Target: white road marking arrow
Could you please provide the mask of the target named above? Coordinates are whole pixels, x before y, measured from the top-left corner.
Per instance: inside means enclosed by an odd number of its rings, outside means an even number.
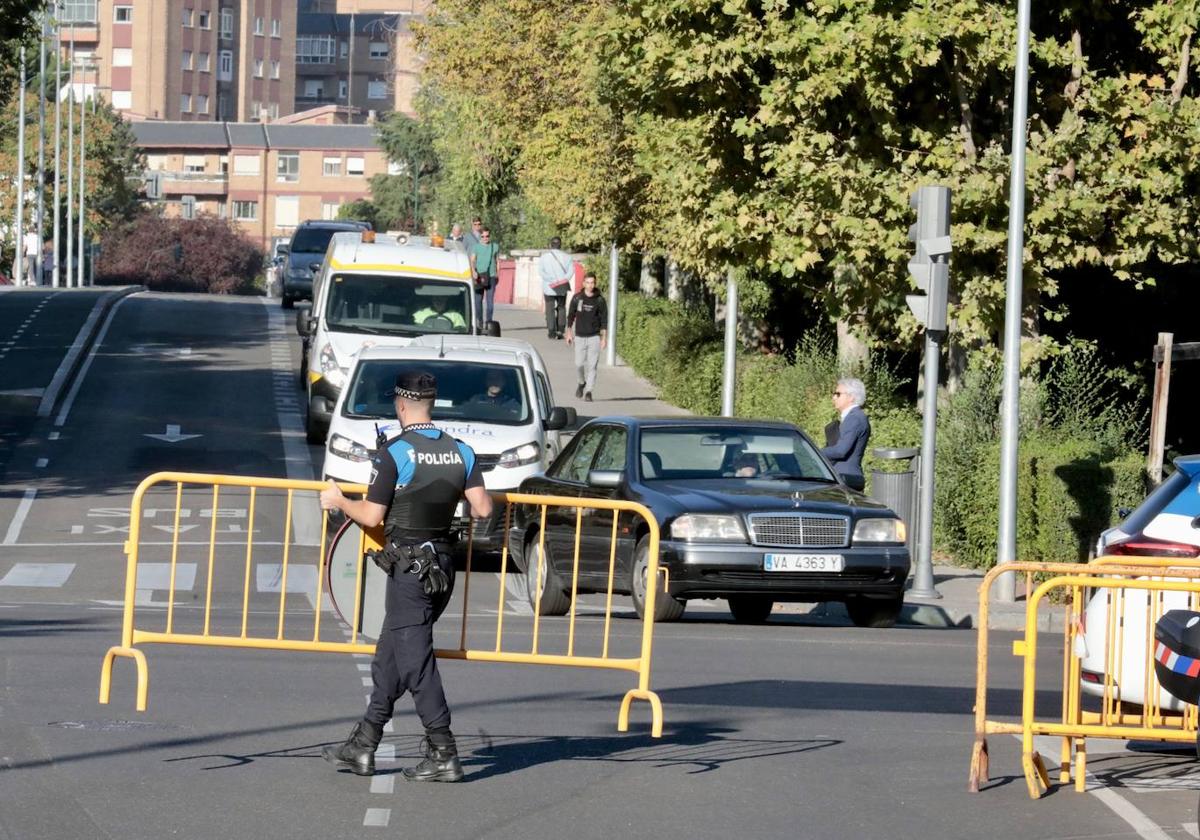
[[[182,434],[180,425],[175,425],[167,424],[165,434],[155,434],[145,433],[145,436],[172,443],[202,436],[197,434]]]

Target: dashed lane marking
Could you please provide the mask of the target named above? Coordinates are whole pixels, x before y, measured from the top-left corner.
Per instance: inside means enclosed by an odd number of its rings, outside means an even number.
[[[4,540],[4,545],[16,545],[22,528],[38,490],[31,487],[25,491],[22,499],[19,503],[11,521]]]
[[[391,809],[381,808],[368,808],[365,815],[363,823],[364,827],[387,827],[390,820]]]
[[[0,586],[23,587],[55,588],[62,587],[70,576],[75,567],[74,563],[16,563],[0,581]]]

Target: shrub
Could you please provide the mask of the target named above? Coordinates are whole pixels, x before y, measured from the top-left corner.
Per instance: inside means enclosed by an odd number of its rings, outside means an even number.
[[[107,233],[102,241],[101,254],[97,266],[97,283],[106,285],[132,283],[142,284],[151,290],[246,294],[256,291],[255,283],[263,265],[263,255],[257,246],[242,234],[230,221],[208,216],[188,220],[163,218],[151,213],[145,213]]]

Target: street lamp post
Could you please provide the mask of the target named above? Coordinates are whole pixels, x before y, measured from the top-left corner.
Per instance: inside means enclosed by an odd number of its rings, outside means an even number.
[[[55,150],[54,159],[53,217],[53,242],[52,287],[60,287],[60,198],[61,158],[61,72],[62,40],[61,25],[56,15],[54,22],[55,36],[55,86],[54,90],[55,102],[54,137]]]
[[[85,259],[84,255],[86,208],[85,194],[86,190],[86,111],[87,95],[81,95],[80,100],[79,202],[79,210],[77,275],[76,286],[81,288],[84,284]]]
[[[66,150],[67,156],[66,236],[64,285],[69,288],[72,284],[73,273],[74,237],[74,100],[75,93],[74,72],[75,59],[74,36],[74,22],[70,27],[68,73],[68,91],[67,104],[68,124]]]
[[[24,213],[25,169],[24,146],[25,124],[25,87],[26,83],[25,64],[25,49],[22,45],[19,54],[20,66],[18,96],[19,102],[18,125],[18,142],[16,176],[17,182],[16,252],[14,285],[23,285],[25,271],[24,258]]]
[[[43,280],[45,231],[44,218],[45,152],[46,138],[46,10],[44,6],[40,15],[39,40],[39,119],[38,164],[36,187],[36,226],[38,247],[35,259],[35,283],[40,285]]]

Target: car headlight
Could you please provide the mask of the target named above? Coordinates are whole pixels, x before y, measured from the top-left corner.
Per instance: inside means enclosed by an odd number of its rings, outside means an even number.
[[[336,388],[340,388],[344,385],[346,380],[347,370],[339,365],[335,352],[331,344],[326,343],[319,354],[319,362],[322,375]]]
[[[536,463],[540,460],[541,451],[537,443],[528,443],[506,450],[500,454],[497,466],[511,468]]]
[[[368,448],[357,442],[340,434],[335,433],[330,437],[328,446],[331,453],[354,462],[364,462],[371,459],[372,453]]]
[[[675,519],[670,526],[670,534],[673,539],[689,541],[727,541],[746,542],[746,534],[739,517],[733,515],[687,514]]]
[[[855,526],[852,539],[853,543],[903,543],[906,539],[906,526],[901,520],[889,518],[868,518],[859,520]]]

